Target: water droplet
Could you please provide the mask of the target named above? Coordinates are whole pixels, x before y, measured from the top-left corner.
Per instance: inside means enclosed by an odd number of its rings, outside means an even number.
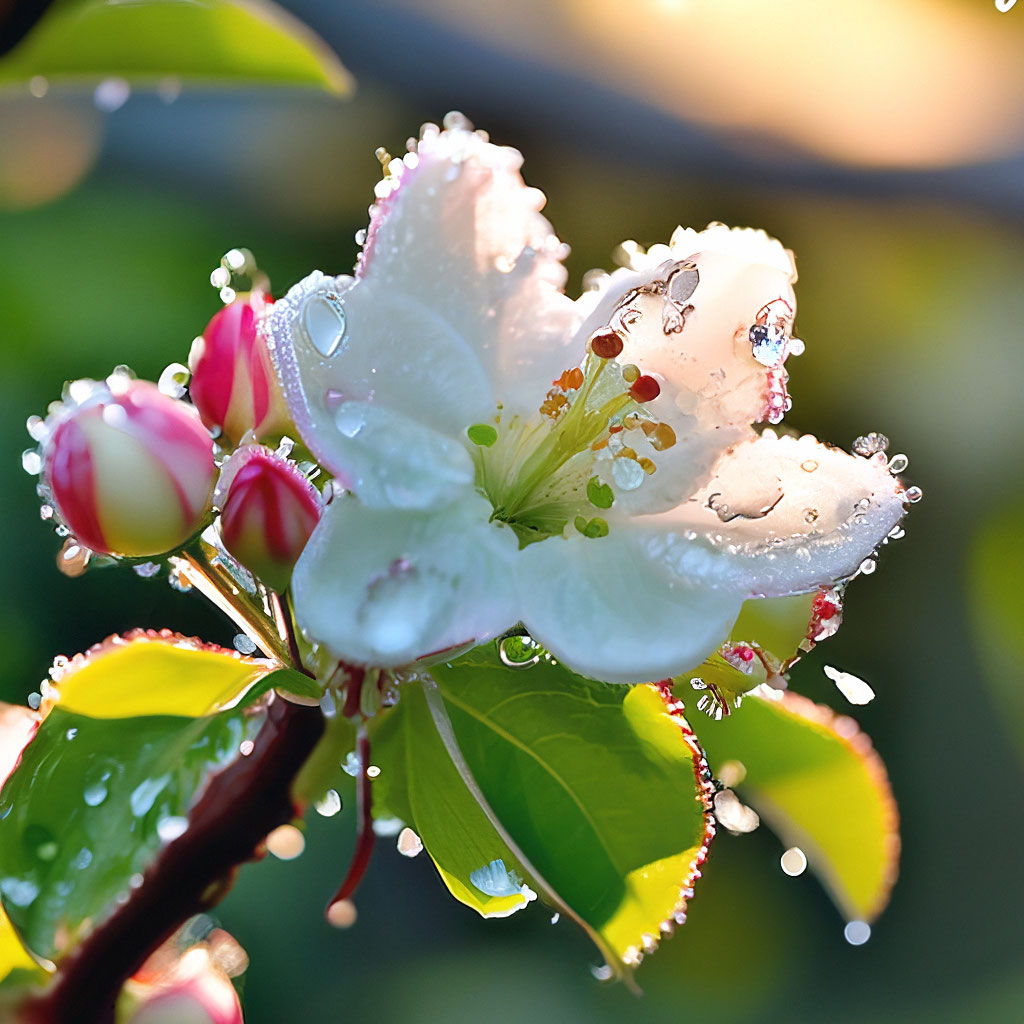
[[[695,265],[691,263],[683,263],[670,275],[667,285],[668,296],[676,305],[682,305],[692,296],[699,283],[699,273]]]
[[[324,817],[332,817],[338,814],[342,809],[342,800],[337,791],[333,789],[329,789],[320,800],[316,801],[315,808],[317,813]]]
[[[789,338],[788,349],[788,354],[792,356],[800,356],[805,352],[806,348],[805,343],[800,338]]]
[[[42,698],[41,694],[37,692],[32,692],[27,699],[28,706],[33,710],[38,710],[41,704]]]
[[[614,976],[613,968],[607,964],[591,966],[591,973],[596,980],[601,981],[608,981]]]
[[[23,470],[30,475],[39,475],[43,467],[43,459],[39,452],[35,449],[27,449],[22,453],[21,460]]]
[[[424,847],[420,837],[411,829],[405,826],[400,833],[397,840],[397,849],[400,854],[406,857],[412,858],[421,853]]]
[[[817,461],[809,459],[801,463],[801,469],[809,473],[816,471],[819,465]]]
[[[363,403],[349,401],[339,405],[335,414],[335,424],[337,428],[345,437],[352,438],[357,437],[366,425],[367,419],[366,407]]]
[[[780,862],[783,872],[788,875],[794,877],[800,875],[806,870],[807,864],[807,858],[801,849],[797,847],[791,847],[784,852],[780,858]]]
[[[753,356],[760,364],[771,367],[778,365],[785,355],[786,345],[786,337],[784,328],[776,325],[766,325],[756,324],[749,329],[749,339],[751,343]]]
[[[550,917],[550,924],[555,925],[559,922],[560,918],[560,913],[556,912]]]
[[[158,389],[170,398],[179,399],[185,395],[190,378],[190,372],[187,366],[180,363],[171,363],[162,371],[158,380]]]
[[[372,827],[375,835],[389,838],[397,836],[405,826],[401,819],[394,817],[380,817],[374,819]]]
[[[45,827],[35,824],[31,824],[25,830],[22,837],[24,846],[31,856],[45,863],[53,862],[59,851],[59,846],[53,834]]]
[[[923,492],[921,488],[917,486],[913,486],[905,490],[904,499],[907,503],[915,504],[923,499]]]
[[[101,777],[88,781],[83,791],[83,798],[86,804],[91,807],[96,807],[103,803],[109,794],[108,783],[112,773],[108,771],[102,773]]]
[[[858,705],[865,705],[874,699],[875,694],[870,685],[853,674],[842,671],[826,664],[823,669],[826,676],[835,683],[836,687],[851,704]]]
[[[30,906],[39,895],[39,888],[37,884],[29,879],[20,879],[12,877],[5,877],[0,882],[0,890],[9,902],[20,909]]]
[[[869,575],[875,572],[877,565],[876,561],[870,557],[863,560],[859,567],[859,572],[865,575]]]
[[[129,804],[132,814],[136,817],[141,817],[151,810],[157,798],[170,780],[170,774],[166,774],[154,778],[145,780],[134,789],[129,799]]]
[[[220,265],[210,274],[210,283],[214,288],[221,289],[229,285],[231,278],[231,274],[227,267]]]
[[[502,859],[496,859],[470,873],[470,881],[473,886],[486,895],[498,898],[522,894],[522,885],[515,873],[507,870]]]
[[[35,98],[43,98],[49,92],[49,83],[47,78],[42,75],[35,75],[30,78],[29,85],[29,92]]]
[[[253,741],[248,739],[241,742],[238,749],[240,756],[247,757],[251,755],[254,749],[255,745]]]
[[[77,870],[84,870],[92,863],[93,857],[93,852],[84,846],[73,859],[70,865]]]
[[[369,765],[366,770],[366,777],[372,780],[379,777],[381,773],[380,767],[376,765]]]
[[[714,812],[717,819],[722,826],[732,833],[743,834],[751,832],[758,828],[760,824],[760,819],[756,812],[742,803],[731,789],[723,789],[714,796]]]
[[[66,730],[65,736],[67,741],[73,741],[77,735],[78,731],[77,727],[71,727]]]
[[[331,904],[328,909],[326,915],[328,923],[337,928],[346,929],[354,925],[358,916],[356,907],[351,900],[343,899]]]
[[[186,817],[182,816],[169,816],[161,819],[157,825],[157,833],[160,839],[164,843],[170,843],[184,834],[188,827],[188,821]]]
[[[358,230],[355,234],[355,241],[357,245],[361,246],[365,245],[367,238],[367,230],[364,228]]]
[[[265,843],[269,852],[279,859],[284,860],[294,859],[301,855],[305,847],[305,840],[302,832],[296,826],[285,824],[273,830],[265,839]]]
[[[121,108],[131,96],[131,87],[128,81],[119,77],[112,77],[103,80],[96,87],[93,95],[94,105],[100,110],[106,113],[112,113]]]
[[[623,457],[613,459],[612,464],[611,475],[616,486],[623,491],[633,491],[640,487],[644,480],[646,475],[643,468],[638,461],[630,458]]]
[[[350,751],[341,766],[342,770],[351,777],[358,777],[362,770],[359,755],[354,751]]]
[[[866,922],[858,920],[854,920],[847,923],[844,929],[844,936],[847,942],[856,946],[862,945],[870,939],[871,933],[870,925]]]
[[[512,668],[528,668],[539,663],[543,656],[543,650],[530,637],[522,636],[509,636],[502,639],[499,644],[499,656],[503,664]]]
[[[257,650],[257,646],[250,637],[243,633],[239,633],[234,636],[233,643],[235,650],[244,655],[253,655]]]
[[[173,589],[181,593],[188,593],[193,589],[193,585],[186,575],[180,569],[176,567],[170,573],[168,577],[168,582]]]
[[[887,467],[891,474],[896,475],[905,471],[909,465],[909,458],[904,454],[896,454],[891,457],[888,462]]]
[[[304,330],[311,345],[324,357],[330,358],[337,354],[344,340],[346,327],[346,316],[342,299],[335,291],[312,294],[305,303],[302,320]]]
[[[250,257],[246,252],[237,248],[233,248],[223,255],[221,261],[226,268],[233,273],[237,274],[245,270]]]
[[[152,578],[160,572],[161,566],[157,563],[151,561],[147,561],[132,566],[134,572],[139,576],[143,578]]]
[[[890,443],[887,436],[878,432],[871,432],[865,435],[858,436],[853,443],[852,449],[855,454],[865,457],[869,457],[880,452],[886,451]]]

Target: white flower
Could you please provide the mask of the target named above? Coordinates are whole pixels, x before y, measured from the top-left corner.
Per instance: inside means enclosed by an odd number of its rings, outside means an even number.
[[[575,303],[563,295],[565,249],[539,212],[545,197],[520,179],[521,156],[454,119],[444,131],[429,125],[408,155],[387,165],[354,279],[312,273],[267,312],[265,327],[294,421],[311,452],[352,492],[330,503],[296,567],[293,582],[297,619],[308,636],[341,661],[392,668],[491,638],[520,622],[556,657],[584,675],[622,683],[658,679],[690,670],[725,639],[744,599],[806,592],[853,575],[904,514],[905,491],[880,453],[866,459],[804,437],[757,433],[750,424],[780,420],[788,404],[784,366],[795,308],[792,254],[762,232],[713,225],[701,232],[678,229],[668,246],[627,249],[630,265],[600,279]]]

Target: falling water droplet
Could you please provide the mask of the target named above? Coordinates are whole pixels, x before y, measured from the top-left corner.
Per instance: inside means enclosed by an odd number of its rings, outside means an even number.
[[[905,490],[904,497],[906,503],[915,504],[923,499],[923,492],[921,488],[917,486],[913,486]]]
[[[866,922],[858,920],[854,920],[847,923],[844,929],[844,936],[847,942],[856,946],[862,945],[868,941],[871,935],[871,930],[870,925]]]
[[[400,833],[397,840],[397,849],[400,854],[406,857],[412,858],[421,853],[424,847],[420,838],[412,829],[405,827]]]
[[[305,840],[302,832],[296,826],[285,824],[275,829],[266,836],[265,843],[269,852],[280,860],[289,860],[294,859],[301,855],[305,847]]]
[[[864,705],[870,703],[875,697],[875,693],[869,684],[853,674],[845,672],[828,665],[824,665],[823,670],[825,675],[834,682],[837,688],[850,703],[856,705]]]
[[[356,907],[351,900],[343,899],[331,904],[326,915],[328,923],[337,928],[344,929],[352,927],[356,922],[358,916]]]
[[[791,847],[784,852],[780,858],[780,862],[783,872],[788,875],[794,877],[800,875],[806,870],[807,864],[807,859],[803,851],[797,847]]]
[[[324,817],[332,817],[338,814],[342,809],[342,800],[337,791],[333,789],[329,789],[320,800],[316,801],[315,808],[317,813]]]

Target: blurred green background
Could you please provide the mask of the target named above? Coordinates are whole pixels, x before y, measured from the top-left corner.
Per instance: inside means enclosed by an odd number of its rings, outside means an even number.
[[[482,921],[449,898],[425,857],[407,862],[384,839],[357,900],[361,918],[351,931],[332,931],[321,916],[351,850],[352,812],[310,822],[306,854],[289,865],[271,860],[246,869],[219,915],[253,958],[245,988],[249,1024],[289,1021],[653,1021],[1019,1022],[1024,1016],[1022,823],[1024,684],[1020,653],[1024,407],[1024,8],[1000,14],[989,0],[884,0],[824,4],[807,0],[545,0],[494,5],[445,0],[298,0],[287,5],[333,46],[359,83],[351,101],[300,90],[172,88],[134,94],[116,111],[98,109],[91,92],[54,87],[41,97],[13,88],[0,95],[0,514],[4,523],[0,698],[22,701],[58,653],[70,654],[117,630],[167,626],[226,644],[234,632],[199,601],[128,573],[99,572],[69,581],[54,568],[58,541],[38,518],[31,480],[19,470],[26,416],[44,411],[66,377],[103,375],[123,361],[150,378],[186,352],[219,302],[207,278],[226,248],[250,246],[280,292],[311,269],[349,270],[377,172],[376,146],[399,152],[421,123],[454,108],[526,155],[526,180],[547,192],[554,227],[569,244],[572,288],[622,240],[665,241],[675,225],[721,221],[765,227],[798,253],[798,331],[808,351],[790,362],[793,425],[848,447],[857,434],[881,429],[912,459],[908,477],[926,492],[907,522],[907,537],[884,551],[879,572],[851,587],[844,629],[793,672],[793,688],[841,707],[820,666],[828,662],[870,680],[879,697],[856,714],[888,764],[902,816],[904,855],[892,902],[863,948],[846,944],[840,919],[810,874],[790,879],[779,868],[780,845],[766,830],[717,840],[685,928],[639,971],[643,1000],[593,981],[586,939],[536,906],[507,921]]]

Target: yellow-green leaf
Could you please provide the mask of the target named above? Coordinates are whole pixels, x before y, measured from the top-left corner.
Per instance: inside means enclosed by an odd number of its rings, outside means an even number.
[[[736,790],[786,845],[799,847],[847,920],[871,921],[884,908],[897,873],[899,846],[897,809],[883,762],[855,721],[789,692],[776,701],[752,695],[729,718],[699,723],[699,735],[714,774],[722,773],[727,762],[732,762],[727,773],[738,778]]]
[[[98,718],[113,718],[164,715],[199,717],[230,708],[278,666],[266,660],[243,657],[239,653],[166,632],[137,631],[121,637],[113,637],[55,670],[53,686],[48,687],[47,700],[58,704],[65,710]]]
[[[801,643],[806,639],[812,614],[812,606],[817,592],[780,598],[754,599],[745,602],[731,633],[731,639],[736,642],[758,645],[784,664],[791,660],[798,651]]]
[[[130,3],[112,3],[107,0],[57,0],[29,34],[0,63],[0,84],[26,82],[38,75],[52,80],[95,81],[118,76],[134,84],[153,84],[167,77],[206,84],[258,84],[317,87],[340,95],[351,91],[351,79],[336,56],[312,31],[277,5],[263,0],[136,0]]]

